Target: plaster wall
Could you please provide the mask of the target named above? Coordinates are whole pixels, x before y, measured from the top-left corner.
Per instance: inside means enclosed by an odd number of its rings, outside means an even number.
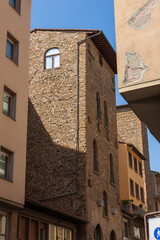
[[[136,1],[128,0],[114,0],[115,8],[115,13],[116,35],[117,54],[118,64],[118,83],[121,94],[124,87],[126,92],[128,87],[130,87],[130,90],[138,88],[142,88],[148,86],[160,85],[160,73],[159,62],[160,48],[159,50],[160,35],[157,26],[159,24],[160,18],[159,14],[160,10],[160,4],[159,0],[141,0],[143,1],[135,0]]]
[[[0,28],[1,32],[0,44],[1,48],[0,55],[1,62],[0,67],[0,79],[1,77],[0,86],[0,146],[1,146],[13,152],[14,154],[13,179],[13,183],[4,179],[0,178],[0,196],[3,201],[7,200],[11,201],[11,204],[17,204],[24,205],[25,179],[26,151],[27,116],[28,92],[28,81],[29,61],[28,63],[29,55],[29,43],[30,21],[31,1],[29,0],[21,1],[21,13],[19,14],[9,5],[9,1],[3,0],[1,2],[0,16],[1,26]],[[2,113],[3,99],[4,86],[8,87],[11,90],[16,94],[16,119],[14,120],[10,118]],[[9,32],[13,37],[19,41],[19,51],[18,66],[11,60],[6,56],[6,48],[7,32]]]

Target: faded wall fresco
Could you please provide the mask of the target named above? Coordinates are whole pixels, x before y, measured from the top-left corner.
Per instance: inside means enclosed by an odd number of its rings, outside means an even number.
[[[150,22],[151,18],[151,13],[150,13],[156,6],[160,0],[148,0],[145,4],[134,13],[128,21],[128,24],[133,28],[137,30],[141,30],[148,26]]]
[[[140,57],[136,52],[131,51],[127,51],[126,53],[125,60],[125,71],[123,83],[124,85],[141,81],[145,72],[149,70],[149,68]]]

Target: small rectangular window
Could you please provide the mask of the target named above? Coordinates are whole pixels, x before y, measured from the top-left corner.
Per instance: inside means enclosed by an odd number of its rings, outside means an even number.
[[[9,4],[20,14],[21,0],[9,0]]]
[[[7,37],[6,48],[6,56],[11,59],[14,63],[18,64],[18,58],[19,42],[9,33],[7,33]]]
[[[16,109],[16,94],[6,87],[4,87],[3,100],[3,113],[12,118],[15,119]]]
[[[134,157],[134,169],[137,173],[138,172],[137,163],[137,158]]]
[[[6,240],[6,216],[0,213],[0,239],[2,240]]]
[[[139,175],[142,176],[142,165],[140,161],[139,164]]]
[[[134,186],[133,181],[134,180],[130,179],[130,193],[133,197],[134,195]]]
[[[128,151],[128,156],[129,166],[132,168],[133,167],[132,162],[132,155],[130,151]]]
[[[136,198],[139,199],[139,186],[136,182],[135,184],[136,192]]]
[[[141,194],[141,201],[144,202],[144,192],[143,188],[140,188]]]
[[[0,177],[1,177],[8,180],[12,180],[13,176],[13,153],[10,151],[2,147],[0,149]]]

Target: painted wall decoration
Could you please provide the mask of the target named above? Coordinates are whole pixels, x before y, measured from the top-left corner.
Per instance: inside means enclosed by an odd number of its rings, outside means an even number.
[[[136,52],[130,50],[126,52],[125,59],[125,71],[123,83],[124,85],[133,83],[138,82],[143,80],[143,75],[146,71],[150,70],[149,68],[140,57]]]
[[[149,0],[140,8],[129,18],[128,23],[132,28],[137,30],[141,30],[148,26],[151,20],[151,13],[150,13],[157,5],[160,0]]]

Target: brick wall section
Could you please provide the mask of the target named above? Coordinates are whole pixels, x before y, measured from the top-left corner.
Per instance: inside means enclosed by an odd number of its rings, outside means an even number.
[[[76,135],[76,103],[77,59],[76,57],[77,53],[76,42],[85,38],[86,34],[79,32],[48,32],[39,32],[31,34],[30,72],[29,97],[28,132],[27,166],[26,195],[36,199],[64,194],[75,191],[75,153]],[[86,217],[90,223],[87,225],[85,238],[90,239],[94,239],[94,231],[98,223],[101,226],[104,239],[109,239],[111,230],[115,231],[117,239],[121,239],[121,224],[119,190],[119,175],[118,170],[117,147],[116,109],[115,98],[115,93],[114,74],[103,58],[103,67],[99,63],[99,52],[91,40],[89,40],[80,46],[80,129],[79,133],[80,143],[80,150],[78,166],[78,193],[54,199],[43,201],[51,207],[55,206],[78,216]],[[58,69],[44,70],[44,54],[46,50],[53,47],[59,47],[61,54],[61,67]],[[93,139],[96,139],[98,149],[99,175],[93,173]],[[108,217],[103,217],[103,208],[97,206],[97,200],[103,200],[103,191],[106,191],[108,196]],[[96,120],[96,93],[98,90],[101,100],[102,121]],[[114,163],[114,168],[115,184],[111,186],[110,179],[110,173],[109,156],[112,152]],[[108,129],[104,127],[104,100],[106,100],[108,108],[109,125]],[[116,207],[118,215],[113,215],[111,209]],[[33,75],[38,68],[38,70],[34,76]]]
[[[75,150],[76,140],[76,60],[77,49],[76,42],[85,37],[85,33],[72,33],[46,32],[31,33],[30,60],[30,70],[29,97],[28,130],[27,168],[26,189],[26,196],[36,199],[46,198],[63,194],[74,192],[76,188],[75,183],[75,162],[76,154]],[[78,179],[79,191],[78,196],[72,195],[65,198],[65,205],[63,198],[53,199],[44,202],[52,207],[56,201],[56,206],[62,208],[67,211],[68,209],[72,212],[79,215],[86,215],[84,202],[86,189],[85,183],[86,175],[85,158],[84,154],[86,145],[85,140],[85,91],[85,81],[80,83],[80,112],[84,112],[80,116],[81,136],[80,147],[80,152],[78,168]],[[61,67],[57,69],[44,70],[44,57],[45,51],[53,47],[58,47],[61,54]],[[81,74],[80,77],[85,78],[85,44],[83,44],[80,58],[82,63],[80,70]],[[36,73],[33,78],[35,71]]]
[[[117,238],[121,238],[121,235],[117,233],[121,233],[121,220],[120,216],[119,193],[119,176],[118,167],[117,150],[116,146],[117,140],[116,111],[115,92],[114,75],[107,63],[103,60],[103,67],[99,63],[99,54],[97,50],[90,40],[87,43],[87,120],[87,129],[86,133],[87,145],[87,165],[88,163],[87,173],[88,179],[91,180],[91,185],[88,189],[87,194],[88,192],[88,208],[89,220],[92,221],[92,225],[89,226],[89,232],[93,232],[93,227],[96,227],[97,222],[101,223],[102,230],[104,234],[105,239],[109,239],[112,228],[115,231]],[[103,200],[103,191],[106,191],[108,198],[108,218],[103,217],[103,208],[96,205],[97,200]],[[93,140],[95,139],[97,143],[98,155],[99,171],[99,175],[93,172]],[[114,160],[114,167],[115,185],[110,184],[110,160],[109,156],[111,152]],[[98,92],[100,96],[100,99],[102,118],[100,122],[96,117],[96,93]],[[107,104],[109,123],[109,127],[107,129],[104,125],[104,100]],[[118,215],[112,215],[111,210],[112,208],[116,208],[118,211]],[[90,239],[94,239],[94,235],[92,234]]]
[[[150,170],[150,163],[148,145],[148,140],[147,129],[146,125],[142,122],[141,122],[128,105],[123,105],[125,106],[121,106],[117,107],[117,121],[118,133],[122,139],[122,140],[126,142],[131,143],[136,146],[141,153],[146,157],[147,161],[143,161],[144,177],[145,184],[146,186],[146,190],[147,192],[145,193],[146,197],[146,205],[148,209],[148,211],[152,211],[153,204],[152,193],[151,181]]]

